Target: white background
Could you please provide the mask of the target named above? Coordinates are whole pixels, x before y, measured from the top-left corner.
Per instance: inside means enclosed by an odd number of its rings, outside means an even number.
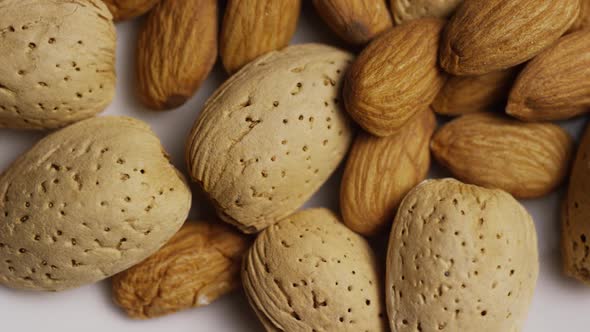
[[[213,331],[261,331],[262,329],[241,292],[225,297],[207,307],[188,310],[162,318],[145,321],[134,321],[129,319],[111,302],[109,281],[61,293],[36,293],[15,291],[0,287],[0,331],[46,331],[75,332],[136,331],[140,332],[159,331],[190,332]],[[544,198],[523,202],[535,220],[539,238],[540,260],[541,265],[540,276],[525,332],[588,331],[590,326],[590,289],[562,275],[559,245],[560,234],[558,201],[562,195],[561,191]],[[127,22],[118,25],[117,84],[117,94],[113,103],[104,114],[122,114],[138,118],[148,122],[159,136],[177,167],[184,171],[184,145],[186,137],[205,100],[227,77],[218,62],[213,72],[194,98],[177,111],[159,113],[146,110],[134,99],[134,49],[139,22]],[[0,130],[0,172],[8,167],[15,158],[42,137],[43,133]],[[293,43],[312,42],[322,42],[344,47],[322,23],[308,4],[303,11]],[[339,170],[313,198],[306,206],[324,206],[338,210],[338,186],[341,170]],[[580,119],[562,124],[573,135],[578,138],[585,121]],[[195,200],[192,216],[197,218],[199,208],[203,203]],[[443,176],[448,175],[434,167],[433,176]]]

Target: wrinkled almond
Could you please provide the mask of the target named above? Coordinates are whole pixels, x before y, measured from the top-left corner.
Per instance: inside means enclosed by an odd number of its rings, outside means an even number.
[[[250,244],[247,238],[221,223],[199,222],[187,222],[174,237],[156,253],[132,268],[114,276],[112,287],[114,301],[125,310],[128,315],[134,318],[143,319],[161,316],[192,307],[204,306],[239,287],[240,283],[239,271],[243,254]]]
[[[562,37],[558,42],[531,61],[520,74],[511,92],[507,109],[507,113],[522,120],[533,121],[563,120],[590,111],[590,30],[583,30]]]
[[[295,31],[299,16],[301,4],[301,0],[229,0],[225,11],[220,38],[220,52],[223,65],[227,72],[232,74],[256,58],[271,51],[282,49],[287,46]]]
[[[392,223],[396,208],[406,193],[426,177],[430,164],[430,152],[429,145],[431,137],[436,125],[436,120],[432,111],[428,109],[416,115],[397,135],[383,138],[376,137],[366,133],[360,133],[356,138],[348,158],[341,185],[340,204],[344,222],[349,228],[358,233],[369,236],[375,235]]]
[[[182,105],[193,95],[207,77],[215,62],[217,54],[217,0],[165,0],[158,4],[149,14],[140,32],[137,48],[137,67],[138,94],[141,100],[147,107],[157,110],[173,109]]]
[[[563,180],[567,173],[573,143],[571,137],[557,125],[546,123],[524,123],[507,117],[485,112],[464,115],[445,125],[435,133],[431,146],[434,157],[455,176],[465,182],[504,190],[519,198],[530,198],[542,196],[554,190]]]
[[[385,33],[371,43],[352,64],[345,78],[344,91],[344,98],[346,109],[353,119],[367,131],[378,136],[388,136],[396,134],[416,113],[425,109],[434,99],[443,85],[445,77],[437,65],[437,54],[440,33],[445,22],[437,19],[421,19],[407,22]]]
[[[318,13],[331,29],[341,38],[347,42],[354,45],[361,45],[365,44],[378,35],[392,26],[392,20],[387,7],[385,0],[313,0],[313,3]]]

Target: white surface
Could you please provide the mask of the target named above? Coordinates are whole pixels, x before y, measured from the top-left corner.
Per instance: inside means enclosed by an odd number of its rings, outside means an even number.
[[[199,332],[208,331],[224,332],[229,331],[262,331],[261,327],[242,294],[238,293],[224,298],[207,307],[189,310],[162,318],[146,321],[134,321],[126,318],[110,300],[110,283],[103,282],[67,292],[50,294],[15,291],[0,287],[0,331],[58,331],[62,332],[149,331]],[[535,220],[539,238],[541,270],[536,292],[525,332],[587,331],[590,324],[590,289],[562,276],[559,246],[560,230],[558,215],[558,201],[562,195],[560,191],[542,199],[525,201],[525,205]],[[123,114],[141,119],[151,124],[179,169],[185,170],[183,156],[185,140],[194,120],[206,99],[226,77],[219,64],[195,97],[181,108],[172,112],[155,113],[145,110],[134,98],[134,75],[133,56],[138,22],[118,24],[118,57],[117,62],[118,78],[117,95],[114,102],[104,114]],[[12,160],[42,137],[44,133],[20,132],[0,129],[0,171],[8,167]],[[306,7],[300,20],[298,30],[293,42],[323,42],[341,46],[340,42],[327,30],[310,8]],[[338,184],[341,171],[336,173],[306,206],[325,206],[336,210],[338,206]],[[567,130],[578,138],[584,121],[580,119],[562,124]],[[196,217],[200,203],[195,201],[191,216]],[[432,172],[434,176],[446,176],[444,172],[437,169]]]

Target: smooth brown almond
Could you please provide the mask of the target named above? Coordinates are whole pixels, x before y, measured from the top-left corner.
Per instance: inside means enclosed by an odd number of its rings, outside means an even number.
[[[409,190],[425,179],[430,166],[430,154],[429,145],[431,136],[436,126],[436,120],[433,112],[429,108],[415,116],[397,135],[383,138],[376,137],[366,133],[360,133],[356,138],[348,158],[342,181],[340,195],[340,204],[344,223],[352,230],[363,235],[370,236],[375,235],[386,228],[393,220],[396,208]]]
[[[153,255],[137,265],[115,276],[112,285],[113,299],[131,318],[144,319],[161,316],[192,307],[198,307],[207,305],[224,295],[239,288],[241,258],[249,246],[250,240],[228,226],[220,223],[188,221],[172,239]]]
[[[115,21],[120,21],[132,19],[136,17],[140,16],[146,13],[157,4],[161,0],[102,0],[107,6],[112,14]]]
[[[463,2],[449,22],[442,37],[440,53],[440,64],[448,72],[455,75],[480,75],[512,67],[529,60],[554,43],[573,23],[580,11],[580,0],[562,0],[558,1],[536,0],[472,0]]]
[[[223,65],[227,72],[231,75],[256,58],[271,51],[279,50],[287,46],[295,31],[300,13],[301,0],[229,0],[224,15],[220,37],[220,52]]]
[[[444,21],[436,19],[421,19],[407,22],[385,33],[371,43],[352,64],[345,78],[343,97],[347,111],[356,122],[371,134],[378,136],[388,136],[396,134],[416,113],[427,108],[437,95],[445,80],[445,75],[439,68],[437,62],[437,54],[440,33],[444,25]]]
[[[158,4],[150,13],[140,31],[137,48],[137,89],[139,98],[147,107],[157,110],[164,110],[176,108],[184,104],[196,91],[207,77],[216,61],[217,53],[217,0],[166,0]]]
[[[533,121],[564,120],[581,114],[590,111],[590,30],[581,30],[561,38],[558,42],[531,61],[520,74],[511,92],[507,109],[507,113],[522,120]]]
[[[341,38],[347,42],[354,45],[364,45],[384,31],[392,27],[392,20],[387,7],[385,0],[313,0],[313,3],[318,13],[330,28]]]
[[[435,112],[439,114],[452,116],[483,111],[489,111],[494,107],[506,102],[517,72],[514,68],[477,76],[450,76],[431,106]]]
[[[573,143],[571,137],[559,126],[548,123],[525,123],[500,115],[485,112],[464,115],[448,123],[435,133],[431,145],[433,156],[455,176],[465,182],[487,187],[502,189],[519,198],[530,198],[542,196],[554,190],[563,180],[567,174]]]

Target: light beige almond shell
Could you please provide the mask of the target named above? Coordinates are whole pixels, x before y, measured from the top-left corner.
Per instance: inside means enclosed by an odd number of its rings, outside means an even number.
[[[590,111],[590,30],[587,29],[570,34],[563,37],[551,47],[529,62],[519,76],[511,92],[507,109],[507,113],[524,121],[537,121],[564,120]]]
[[[105,5],[100,0],[54,0],[50,1],[28,0],[5,0],[0,2],[0,44],[2,48],[0,55],[0,128],[35,129],[58,128],[91,117],[102,111],[110,104],[115,92],[115,58],[116,34],[111,14]]]
[[[484,111],[492,111],[494,107],[506,102],[517,72],[514,68],[477,76],[450,76],[431,106],[437,114],[453,116]]]
[[[580,0],[562,0],[558,1],[536,0],[471,0],[462,2],[447,25],[441,41],[440,56],[440,64],[448,72],[455,75],[481,75],[515,66],[531,59],[551,45],[570,28],[580,11]]]
[[[570,29],[570,31],[576,31],[578,30],[590,28],[590,0],[580,0],[581,4],[581,8],[579,16]]]
[[[301,0],[228,0],[224,15],[220,37],[220,52],[223,65],[228,73],[233,74],[245,65],[260,56],[269,52],[282,49],[288,45],[296,29],[301,7]]]
[[[440,34],[445,22],[437,19],[421,19],[407,22],[383,34],[369,44],[355,61],[346,74],[343,96],[347,111],[358,124],[373,135],[384,137],[398,133],[414,115],[428,107],[437,95],[445,80],[445,74],[438,69],[437,56]]]
[[[153,110],[169,110],[179,107],[192,97],[207,77],[212,69],[217,57],[217,0],[163,0],[152,9],[146,19],[139,33],[136,56],[137,94],[142,103]]]
[[[587,127],[583,137],[582,137],[569,181],[569,186],[563,206],[562,225],[562,245],[563,267],[564,271],[567,275],[587,284],[590,285],[590,259],[589,255],[590,247],[590,211],[587,206],[590,206],[590,166],[589,160],[590,152],[590,129]]]
[[[113,299],[131,318],[144,319],[162,316],[193,307],[206,306],[226,294],[239,288],[241,284],[240,271],[242,256],[249,247],[250,241],[243,235],[234,230],[227,224],[208,222],[193,222],[189,221],[157,252],[142,262],[125,271],[114,276],[112,285]]]
[[[463,115],[441,127],[433,136],[431,148],[434,157],[456,177],[465,182],[491,188],[498,188],[506,191],[519,198],[531,198],[543,196],[556,189],[563,181],[568,172],[573,146],[572,138],[559,126],[548,123],[527,123],[486,112]]]
[[[397,135],[383,138],[376,137],[364,132],[358,134],[349,154],[341,184],[340,199],[340,205],[344,223],[352,230],[363,235],[370,236],[376,235],[388,227],[393,221],[397,207],[409,190],[425,179],[430,167],[430,139],[436,127],[436,120],[433,112],[429,109],[418,114]]]
[[[107,6],[112,14],[115,21],[120,21],[132,19],[142,15],[146,13],[161,0],[102,0]]]
[[[318,13],[330,28],[341,38],[347,42],[354,45],[364,45],[377,36],[386,30],[392,27],[393,23],[385,0],[313,0],[313,3]]]
[[[158,139],[144,122],[124,117],[99,117],[80,122],[47,136],[15,161],[0,177],[0,284],[20,289],[54,291],[72,288],[99,281],[138,263],[159,249],[181,226],[186,219],[191,203],[191,193],[183,178],[169,162]]]
[[[363,331],[380,332],[388,330],[384,312],[382,283],[379,263],[366,240],[346,228],[333,213],[325,209],[310,209],[298,213],[268,228],[259,235],[254,244],[246,254],[242,271],[242,279],[245,291],[250,303],[267,331],[287,331],[291,332],[316,331],[347,331],[354,332]]]
[[[461,183],[453,179],[426,181],[411,191],[404,199],[398,211],[390,237],[387,262],[386,285],[386,301],[392,331],[403,332],[428,331],[522,331],[535,288],[539,267],[536,232],[533,221],[528,212],[511,196],[502,190],[492,190]]]
[[[225,82],[208,101],[199,116],[188,139],[186,154],[189,172],[193,180],[201,186],[216,206],[221,218],[237,226],[244,232],[251,233],[257,232],[294,212],[325,182],[344,158],[352,139],[351,124],[340,104],[339,95],[341,78],[352,58],[351,54],[331,47],[317,44],[303,44],[289,47],[279,52],[272,52],[255,60]]]
[[[451,15],[462,0],[391,0],[391,7],[396,24],[400,24],[406,21],[416,19],[429,17],[444,18],[451,16]]]

